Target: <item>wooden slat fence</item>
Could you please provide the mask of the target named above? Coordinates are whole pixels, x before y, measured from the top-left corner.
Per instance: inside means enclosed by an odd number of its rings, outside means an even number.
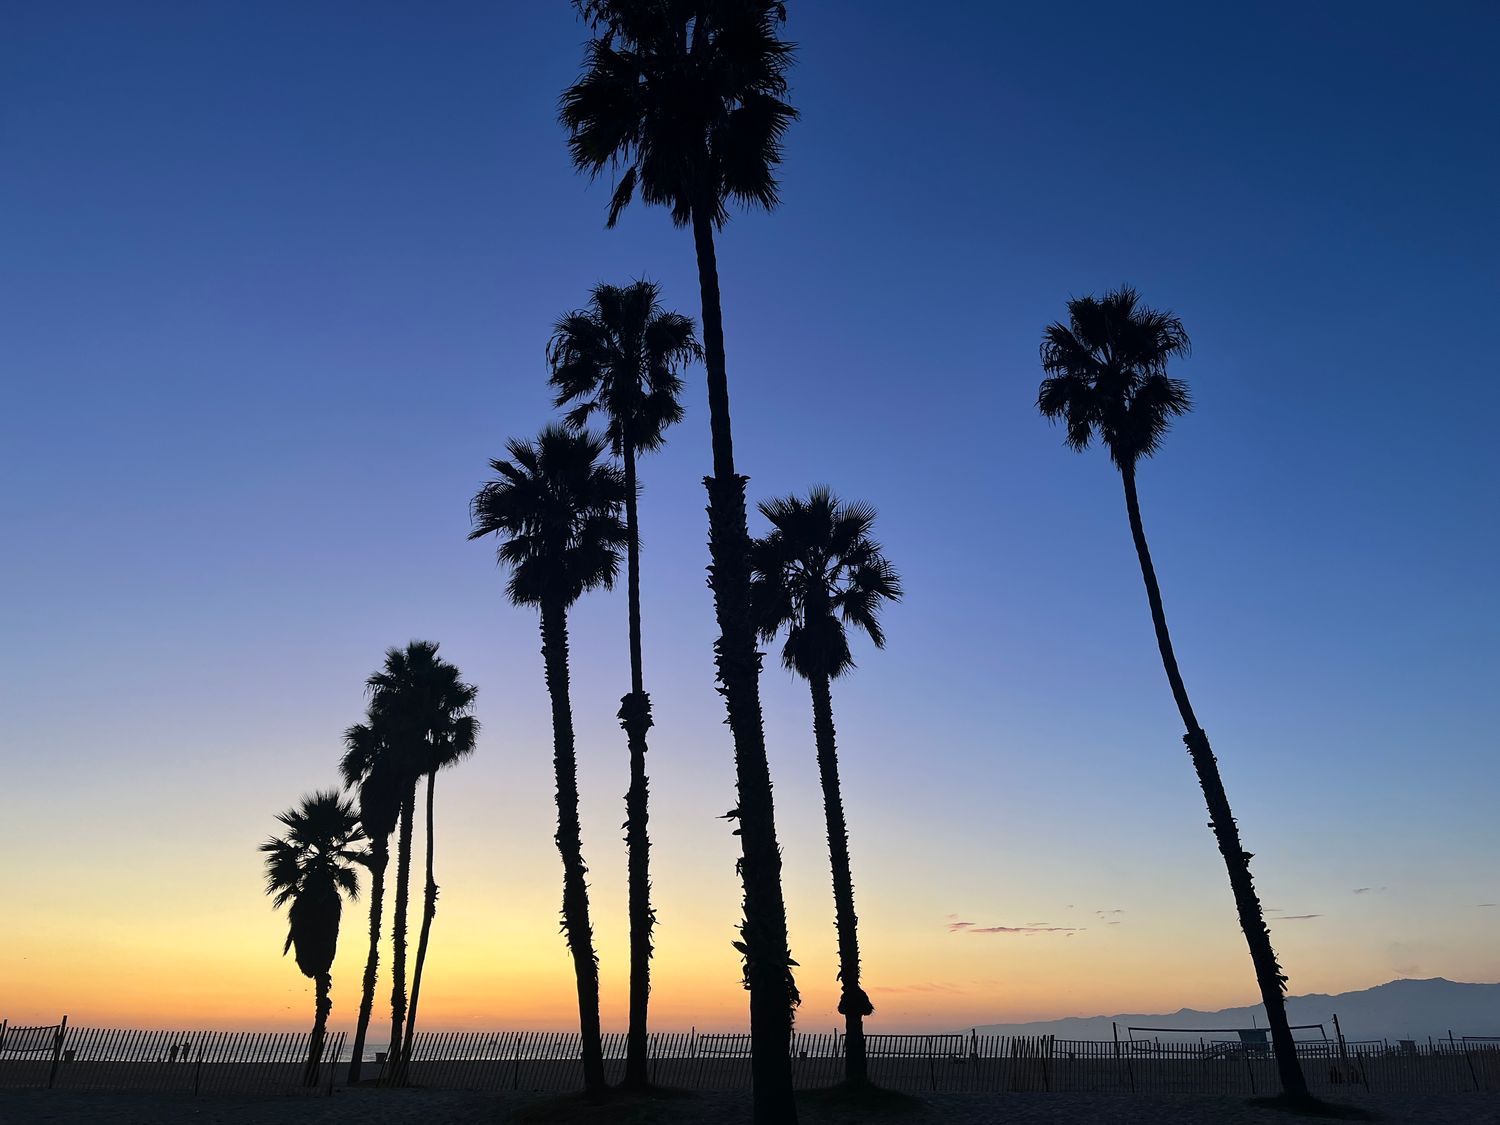
[[[1275,1093],[1279,1088],[1272,1051],[1252,1045],[1055,1040],[1051,1037],[970,1036],[867,1035],[870,1077],[881,1086],[912,1092],[1073,1092],[1224,1095],[1242,1097]],[[416,1086],[486,1090],[569,1091],[582,1087],[581,1040],[576,1033],[417,1033],[408,1080]],[[1368,1043],[1300,1043],[1298,1052],[1313,1091],[1328,1096],[1354,1090],[1382,1093],[1500,1090],[1500,1044],[1427,1043],[1408,1053],[1379,1041]],[[658,1084],[696,1090],[750,1090],[751,1081],[748,1035],[653,1034],[649,1041],[651,1079]],[[802,1089],[833,1085],[843,1079],[843,1035],[796,1034],[792,1042],[794,1084]],[[603,1037],[606,1076],[612,1084],[623,1079],[626,1036],[612,1033]]]
[[[221,1093],[328,1095],[332,1090],[346,1036],[341,1031],[327,1035],[319,1059],[310,1061],[310,1033],[272,1033],[157,1031],[56,1026],[43,1029],[5,1029],[0,1035],[0,1088],[32,1087]],[[45,1030],[49,1040],[44,1050],[36,1048],[37,1032]]]
[[[1249,1096],[1273,1093],[1279,1088],[1270,1048],[1236,1043],[1165,1043],[1154,1040],[1068,1041],[1050,1038],[970,1035],[868,1035],[869,1076],[881,1086],[912,1092],[1073,1092]],[[57,1026],[13,1028],[0,1021],[0,1087],[22,1087],[325,1095],[346,1077],[345,1034],[329,1034],[320,1059],[309,1069],[309,1035],[217,1032],[156,1032]],[[1500,1090],[1500,1041],[1454,1039],[1393,1048],[1384,1042],[1303,1042],[1297,1049],[1312,1089],[1323,1097],[1356,1091],[1384,1094]],[[408,1078],[410,1085],[429,1088],[566,1092],[583,1084],[579,1034],[534,1032],[472,1033],[423,1032],[415,1036]],[[649,1040],[651,1080],[661,1085],[697,1090],[750,1090],[751,1082],[749,1036],[687,1033],[653,1034]],[[841,1034],[798,1034],[791,1041],[794,1082],[801,1089],[833,1085],[843,1078],[845,1040]],[[613,1083],[623,1079],[626,1036],[618,1033],[603,1037],[607,1079]]]

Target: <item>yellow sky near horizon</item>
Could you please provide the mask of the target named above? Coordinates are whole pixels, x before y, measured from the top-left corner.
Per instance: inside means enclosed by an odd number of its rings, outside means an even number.
[[[1210,840],[1149,856],[1019,856],[1007,866],[1000,850],[978,848],[954,870],[934,871],[934,857],[874,829],[892,810],[854,804],[855,860],[867,986],[876,1006],[871,1031],[945,1030],[1075,1015],[1217,1008],[1255,1002],[1254,981]],[[13,1023],[54,1022],[66,1013],[74,1024],[192,1029],[303,1030],[311,1020],[312,986],[280,952],[286,921],[263,894],[255,845],[265,830],[230,801],[216,835],[199,836],[200,825],[146,817],[127,835],[103,813],[59,842],[52,866],[10,865],[0,877],[8,938],[0,952],[0,1015]],[[428,1030],[568,1029],[578,1021],[570,962],[557,926],[561,868],[550,839],[551,804],[495,799],[494,776],[477,762],[467,785],[440,785],[437,870],[442,893],[424,988],[421,1023]],[[684,795],[665,775],[658,787],[654,873],[659,914],[652,1017],[656,1029],[741,1030],[748,1017],[732,940],[740,894],[732,871],[736,841],[709,811],[684,815]],[[1490,956],[1478,930],[1432,946],[1362,941],[1359,931],[1390,914],[1389,894],[1350,896],[1352,914],[1272,921],[1294,993],[1364,988],[1403,974],[1483,979]],[[781,802],[789,922],[803,998],[798,1027],[823,1032],[840,1024],[826,858],[806,792]],[[597,831],[618,812],[596,793],[584,801],[606,1029],[623,1030],[626,1017],[624,850],[617,833]],[[366,903],[346,907],[334,977],[333,1027],[352,1027],[365,951]],[[390,899],[373,1033],[388,1025]],[[1273,854],[1260,862],[1264,885],[1286,894],[1290,875]],[[133,795],[150,805],[148,786]]]

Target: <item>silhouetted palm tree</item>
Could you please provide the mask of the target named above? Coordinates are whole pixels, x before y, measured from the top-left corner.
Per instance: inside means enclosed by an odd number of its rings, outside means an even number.
[[[438,890],[433,875],[433,801],[436,771],[472,752],[478,725],[469,713],[478,690],[460,681],[457,668],[439,658],[437,642],[412,640],[404,649],[388,648],[382,670],[369,677],[371,722],[391,745],[395,775],[402,788],[402,820],[398,868],[396,968],[403,971],[393,991],[393,1030],[386,1081],[404,1085],[420,985]],[[425,774],[428,780],[426,834],[426,885],[422,927],[413,975],[410,1007],[405,1004],[404,983],[405,924],[409,887],[411,841],[417,780]]]
[[[539,608],[546,683],[551,697],[558,814],[556,841],[564,865],[563,926],[574,963],[579,1003],[585,1090],[595,1097],[606,1092],[600,1033],[598,966],[593,944],[580,834],[577,770],[569,689],[567,610],[586,590],[613,585],[627,533],[618,516],[626,494],[621,472],[599,461],[607,440],[587,433],[573,434],[560,425],[550,425],[532,442],[513,439],[506,445],[511,460],[490,462],[498,478],[485,484],[471,503],[472,539],[493,533],[501,537],[498,560],[511,570],[506,592],[513,603]]]
[[[663,430],[681,419],[679,366],[701,356],[690,318],[660,308],[658,286],[642,279],[624,288],[600,284],[593,289],[588,307],[559,319],[548,352],[556,407],[576,403],[565,419],[570,429],[582,431],[595,411],[605,415],[612,453],[623,461],[627,539],[628,628],[632,691],[622,699],[619,717],[629,740],[631,782],[627,797],[626,839],[629,853],[630,981],[625,1085],[634,1089],[648,1086],[648,1009],[654,912],[650,904],[647,755],[647,732],[653,724],[650,699],[643,686],[640,608],[636,454],[656,450],[664,443]]]
[[[277,815],[286,832],[259,846],[266,857],[267,893],[273,895],[276,908],[288,904],[289,933],[282,954],[294,949],[298,969],[316,983],[315,1021],[310,1039],[305,1084],[316,1085],[331,1004],[331,966],[335,959],[343,895],[356,899],[359,885],[353,865],[362,861],[362,853],[351,847],[364,839],[353,805],[333,790],[304,797],[297,807]]]
[[[860,962],[846,824],[841,793],[829,682],[854,668],[845,625],[864,631],[878,649],[885,646],[879,615],[884,602],[901,599],[900,578],[869,533],[877,513],[861,503],[842,503],[826,486],[816,486],[805,501],[795,496],[760,503],[759,509],[774,529],[751,545],[752,611],[761,639],[770,643],[784,627],[788,635],[782,650],[783,666],[803,677],[810,686],[817,751],[831,861],[839,952],[841,997],[838,1009],[846,1021],[846,1080],[859,1085],[869,1081],[862,1018],[874,1011],[860,980]]]
[[[418,744],[421,755],[419,762],[427,779],[425,820],[426,844],[426,876],[423,918],[413,973],[411,999],[404,1032],[399,1081],[405,1083],[410,1060],[420,998],[422,979],[439,889],[434,876],[434,794],[436,773],[468,757],[475,748],[479,724],[469,712],[477,695],[477,688],[460,681],[458,668],[436,657],[437,643],[413,642],[407,649],[408,663],[419,667],[417,683],[423,690],[419,713],[427,736]],[[426,662],[417,666],[419,652]]]
[[[698,263],[713,456],[713,476],[706,480],[710,503],[710,577],[720,632],[715,656],[735,745],[739,819],[745,899],[742,949],[750,992],[756,1123],[796,1121],[788,1046],[797,994],[791,971],[772,798],[758,690],[760,663],[750,616],[745,481],[734,464],[714,230],[728,220],[728,201],[771,209],[780,201],[773,169],[781,157],[781,139],[797,111],[784,100],[793,46],[777,37],[785,6],[762,0],[575,0],[576,6],[598,33],[589,45],[582,77],[562,94],[560,110],[575,165],[591,175],[624,166],[608,209],[610,227],[638,190],[646,203],[669,206],[675,226],[692,226]]]
[[[1207,736],[1197,723],[1175,658],[1139,510],[1136,487],[1136,462],[1157,452],[1173,418],[1189,412],[1192,404],[1186,382],[1167,376],[1168,360],[1189,354],[1191,344],[1178,317],[1142,306],[1135,290],[1125,285],[1099,299],[1089,296],[1068,302],[1069,324],[1054,323],[1046,329],[1040,355],[1047,377],[1040,386],[1038,407],[1045,417],[1066,422],[1066,445],[1082,452],[1097,433],[1122,475],[1130,525],[1142,572],[1163,664],[1187,733],[1184,737],[1205,798],[1247,940],[1271,1031],[1284,1092],[1294,1099],[1307,1099],[1307,1086],[1293,1044],[1284,1005],[1285,978],[1277,961],[1240,837]]]
[[[345,731],[346,752],[339,765],[346,786],[357,787],[357,801],[362,828],[370,843],[365,862],[371,873],[369,928],[369,947],[362,985],[362,995],[347,1084],[353,1086],[360,1082],[365,1041],[372,1012],[377,977],[385,879],[389,858],[389,838],[396,828],[401,806],[401,788],[391,748],[379,731],[379,719],[371,714],[369,723],[353,725]]]

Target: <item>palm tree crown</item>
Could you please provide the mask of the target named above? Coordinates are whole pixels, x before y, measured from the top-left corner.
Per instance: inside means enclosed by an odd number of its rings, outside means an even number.
[[[875,517],[874,509],[862,503],[843,503],[825,486],[816,486],[805,500],[795,496],[760,503],[759,510],[774,526],[770,534],[752,544],[752,614],[763,641],[772,641],[784,625],[789,631],[782,652],[784,666],[809,680],[819,676],[836,678],[854,666],[845,626],[851,625],[865,632],[877,647],[884,647],[884,634],[878,618],[882,604],[902,598],[900,578],[869,533]]]
[[[678,367],[701,356],[692,319],[661,308],[658,285],[643,279],[624,287],[599,284],[592,290],[589,306],[558,319],[547,353],[556,407],[577,403],[564,419],[571,430],[583,430],[594,412],[602,412],[607,420],[607,434],[614,456],[623,457],[627,442],[633,452],[653,451],[663,445],[663,431],[683,418],[678,396],[683,386]]]
[[[372,842],[384,842],[395,831],[400,809],[401,789],[394,760],[395,752],[380,729],[382,724],[372,714],[370,723],[351,725],[344,733],[346,751],[340,761],[340,772],[346,786],[356,789],[360,821],[366,834]]]
[[[492,460],[491,466],[500,478],[486,483],[471,502],[472,540],[495,532],[503,538],[498,550],[499,561],[512,569],[506,592],[514,604],[543,606],[550,602],[569,607],[585,591],[600,587],[611,588],[619,570],[620,550],[628,537],[618,514],[626,494],[622,474],[611,465],[599,463],[607,440],[591,433],[574,434],[557,424],[547,426],[533,442],[514,438],[506,444],[511,461]]]
[[[316,977],[328,973],[335,957],[343,894],[355,900],[358,894],[358,881],[353,865],[362,861],[363,853],[353,847],[365,839],[352,803],[331,790],[304,797],[298,807],[277,815],[287,832],[260,845],[266,856],[267,891],[278,908],[290,902],[288,935],[283,953],[294,949],[297,966],[307,977]]]
[[[368,677],[371,723],[396,750],[398,766],[412,779],[453,764],[473,752],[479,725],[470,712],[477,696],[477,687],[461,681],[459,669],[438,656],[438,642],[415,640],[403,648],[388,648],[383,668]]]
[[[589,44],[583,76],[562,95],[560,111],[575,166],[595,176],[607,166],[626,166],[609,203],[608,226],[613,226],[638,189],[645,203],[669,206],[676,226],[688,225],[697,206],[720,227],[727,219],[726,199],[771,210],[780,200],[772,168],[781,160],[783,134],[798,112],[783,100],[794,46],[777,38],[777,25],[786,19],[784,4],[762,0],[574,0],[578,10],[601,34]]]
[[[1041,383],[1037,406],[1046,417],[1067,423],[1066,444],[1079,451],[1087,448],[1096,432],[1119,468],[1132,470],[1138,458],[1155,454],[1174,417],[1191,411],[1192,401],[1186,383],[1165,374],[1168,359],[1189,354],[1191,345],[1179,318],[1140,305],[1136,290],[1123,285],[1100,299],[1088,296],[1068,301],[1069,324],[1054,323],[1045,330],[1041,351],[1042,367],[1049,377]]]

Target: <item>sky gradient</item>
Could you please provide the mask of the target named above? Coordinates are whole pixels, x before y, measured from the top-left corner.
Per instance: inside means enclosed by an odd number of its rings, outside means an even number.
[[[1492,5],[998,5],[790,4],[786,35],[799,44],[780,211],[735,215],[718,242],[737,459],[753,500],[823,483],[880,509],[877,531],[908,592],[887,615],[888,645],[834,687],[873,1032],[1254,1002],[1254,979],[1157,655],[1118,478],[1102,451],[1074,455],[1035,411],[1040,333],[1072,297],[1128,282],[1184,319],[1195,353],[1176,365],[1198,404],[1139,475],[1143,514],[1188,690],[1215,746],[1293,993],[1336,992],[1407,976],[1500,980],[1496,592],[1496,11]],[[364,680],[389,645],[432,638],[479,688],[480,751],[438,784],[438,914],[421,1008],[425,1028],[568,1028],[577,1014],[558,918],[550,727],[534,612],[507,606],[491,543],[468,543],[466,504],[510,436],[529,436],[551,417],[542,355],[551,323],[600,281],[659,280],[668,306],[699,316],[691,237],[639,204],[605,231],[608,186],[573,174],[554,112],[587,35],[566,4],[56,3],[11,9],[0,42],[0,626],[1,1016],[20,1021],[301,1029],[313,1005],[263,888],[256,846],[299,794],[334,782],[342,729],[362,716]],[[658,1029],[743,1027],[737,956],[731,747],[712,677],[706,534],[707,410],[700,368],[666,450],[642,461],[643,603],[658,934],[653,1020]],[[573,615],[574,706],[607,1028],[625,1022],[624,737],[612,716],[628,683],[624,591],[586,596]],[[770,659],[762,688],[804,1028],[837,1023],[833,927],[807,691]],[[357,1001],[362,903],[350,909],[334,974],[334,1026],[350,1026]]]

